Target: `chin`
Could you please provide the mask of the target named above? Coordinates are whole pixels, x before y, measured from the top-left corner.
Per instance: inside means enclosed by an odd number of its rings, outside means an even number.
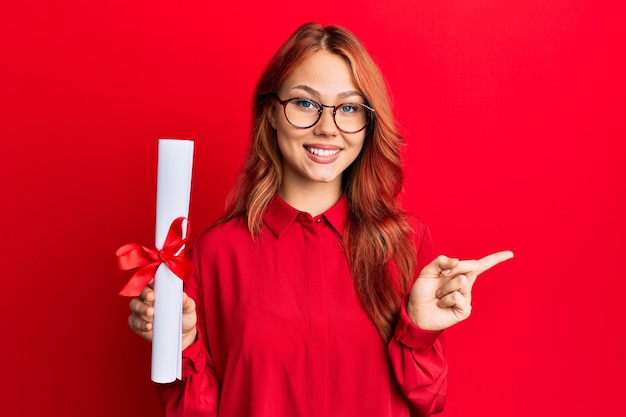
[[[329,179],[323,178],[318,180],[315,182],[326,183],[332,183],[334,182],[336,178],[331,178]]]
[[[340,175],[333,174],[331,175],[322,175],[312,176],[309,178],[313,181],[321,183],[332,183],[336,181],[340,178]]]

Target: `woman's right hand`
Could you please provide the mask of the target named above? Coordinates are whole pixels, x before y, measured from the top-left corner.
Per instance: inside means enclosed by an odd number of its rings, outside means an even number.
[[[131,300],[129,306],[132,313],[128,319],[129,326],[134,332],[146,340],[150,342],[152,341],[154,313],[154,300],[155,296],[152,282],[146,286],[138,297]],[[196,324],[197,322],[196,305],[193,299],[183,292],[182,309],[182,346],[183,350],[190,345],[196,340],[197,334]]]

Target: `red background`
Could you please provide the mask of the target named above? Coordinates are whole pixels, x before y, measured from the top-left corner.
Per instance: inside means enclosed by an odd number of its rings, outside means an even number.
[[[273,51],[304,21],[345,24],[363,40],[388,79],[401,128],[408,141],[405,203],[428,222],[440,253],[473,258],[501,249],[514,249],[517,258],[483,275],[476,286],[472,319],[449,330],[450,398],[444,416],[626,416],[621,379],[626,371],[623,266],[624,243],[626,106],[624,13],[618,1],[566,0],[509,1],[460,1],[266,2],[125,2],[36,1],[4,3],[0,12],[0,108],[3,277],[0,294],[2,415],[41,416],[161,416],[149,374],[150,348],[127,329],[128,300],[116,295],[129,276],[115,270],[114,250],[125,242],[153,242],[157,138],[192,138],[197,142],[190,218],[196,234],[217,217],[240,165],[248,137],[251,94],[256,80]]]

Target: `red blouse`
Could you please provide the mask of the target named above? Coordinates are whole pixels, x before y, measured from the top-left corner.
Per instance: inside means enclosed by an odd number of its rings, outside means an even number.
[[[167,416],[271,417],[366,416],[384,417],[425,416],[441,410],[445,404],[447,371],[443,339],[439,332],[424,331],[412,324],[403,307],[393,339],[386,345],[360,305],[355,292],[348,263],[342,247],[341,235],[348,211],[345,196],[324,214],[314,217],[294,209],[277,195],[266,209],[261,235],[254,242],[243,219],[234,220],[208,230],[196,242],[193,253],[194,275],[185,290],[197,303],[199,340],[183,351],[183,380],[158,386],[158,392]],[[419,270],[434,257],[429,232],[423,223],[417,221],[414,225]]]

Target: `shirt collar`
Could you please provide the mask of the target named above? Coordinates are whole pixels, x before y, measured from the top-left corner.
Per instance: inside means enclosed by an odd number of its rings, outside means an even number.
[[[263,216],[263,220],[267,227],[279,238],[291,225],[296,219],[301,212],[288,204],[276,193],[266,208]],[[343,236],[343,228],[347,219],[349,209],[346,197],[342,194],[340,198],[334,205],[321,215],[335,230],[341,236]]]

